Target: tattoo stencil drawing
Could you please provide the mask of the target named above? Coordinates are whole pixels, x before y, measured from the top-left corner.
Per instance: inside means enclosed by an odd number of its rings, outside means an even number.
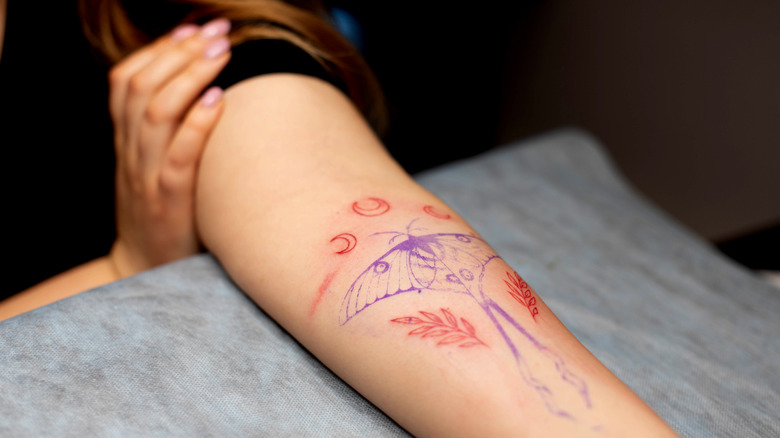
[[[353,203],[352,208],[355,213],[364,216],[378,216],[384,214],[390,210],[390,206],[384,199],[371,197]]]
[[[434,206],[430,205],[427,205],[423,207],[423,211],[427,214],[433,217],[440,219],[447,220],[451,218],[451,217],[448,213],[437,210]]]
[[[529,310],[534,321],[539,312],[536,306],[536,297],[534,297],[527,283],[515,271],[513,275],[508,272],[506,272],[509,281],[504,280],[505,284],[509,287],[508,293],[518,302]]]
[[[339,324],[344,325],[361,312],[372,305],[402,293],[430,291],[462,294],[471,297],[480,307],[493,324],[513,356],[523,380],[534,389],[550,412],[558,416],[574,419],[574,415],[567,409],[559,405],[550,388],[552,382],[546,383],[534,373],[510,334],[514,334],[529,344],[526,348],[532,348],[555,367],[557,378],[575,390],[587,408],[592,406],[585,382],[569,370],[563,359],[539,341],[483,291],[483,280],[488,263],[501,258],[481,238],[472,235],[453,233],[442,233],[419,235],[410,233],[416,218],[408,225],[406,233],[394,232],[376,233],[372,235],[393,234],[388,244],[394,246],[367,267],[352,284],[343,299],[339,315]]]
[[[393,319],[391,322],[420,326],[407,333],[411,336],[420,334],[422,338],[441,338],[436,345],[458,344],[458,346],[463,348],[481,345],[488,346],[477,337],[475,328],[465,319],[460,317],[460,324],[450,311],[444,308],[440,309],[444,318],[432,313],[423,311],[419,312],[424,318],[414,317],[406,317]]]
[[[335,252],[338,254],[344,254],[349,252],[353,250],[357,244],[357,238],[353,234],[349,233],[342,233],[332,238],[330,241],[332,243],[336,241],[342,241],[344,245],[342,249]]]

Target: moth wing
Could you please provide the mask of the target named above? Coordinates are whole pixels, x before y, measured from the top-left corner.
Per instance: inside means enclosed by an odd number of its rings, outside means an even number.
[[[436,254],[428,251],[420,247],[416,247],[409,250],[408,266],[412,282],[420,289],[430,289],[435,282],[438,272]]]
[[[422,290],[426,288],[426,284],[430,283],[419,265],[427,263],[407,248],[398,245],[368,266],[351,285],[343,300],[340,315],[340,321],[342,325],[358,313],[376,302],[399,293]]]
[[[447,291],[470,294],[479,287],[480,278],[486,263],[497,256],[483,240],[475,236],[460,234],[432,234],[423,236],[413,236],[397,245],[366,268],[351,285],[342,302],[339,321],[342,325],[361,311],[380,300],[403,292],[427,290]]]
[[[484,240],[475,236],[460,234],[450,234],[444,233],[424,236],[433,252],[436,263],[436,271],[435,280],[430,284],[429,289],[456,292],[474,295],[479,288],[482,274],[487,263],[498,256]]]
[[[436,234],[436,241],[443,250],[442,258],[459,260],[462,263],[470,264],[473,266],[484,266],[492,259],[499,257],[483,239],[472,235],[458,234]]]

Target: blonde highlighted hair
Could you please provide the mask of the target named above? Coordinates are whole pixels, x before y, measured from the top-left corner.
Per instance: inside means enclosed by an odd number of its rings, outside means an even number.
[[[117,63],[130,53],[145,45],[183,23],[196,23],[201,24],[218,17],[230,19],[233,27],[229,36],[234,46],[246,41],[256,39],[279,39],[289,41],[308,53],[330,73],[345,84],[350,98],[378,133],[382,133],[386,129],[387,115],[381,90],[375,77],[361,56],[328,22],[327,11],[319,0],[84,0],[79,0],[79,7],[86,37],[110,62]]]

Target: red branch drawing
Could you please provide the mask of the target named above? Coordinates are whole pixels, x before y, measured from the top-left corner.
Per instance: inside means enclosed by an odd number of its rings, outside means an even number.
[[[460,327],[457,318],[453,316],[449,310],[441,308],[441,312],[445,319],[443,319],[433,313],[422,311],[418,311],[424,318],[414,317],[404,317],[391,320],[392,322],[419,326],[408,333],[409,336],[419,335],[423,338],[440,338],[436,345],[460,344],[458,346],[463,348],[481,345],[488,346],[483,342],[477,338],[475,328],[466,320],[460,317],[460,322],[463,328]]]
[[[536,306],[536,299],[527,283],[515,271],[514,273],[506,272],[509,281],[504,280],[509,288],[508,293],[517,301],[529,310],[534,320],[534,321],[539,312]]]

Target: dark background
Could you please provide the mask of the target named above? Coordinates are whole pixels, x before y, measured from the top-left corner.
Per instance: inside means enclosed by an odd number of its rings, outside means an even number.
[[[107,253],[113,239],[113,152],[111,126],[107,111],[106,69],[95,61],[86,42],[81,35],[75,1],[37,2],[9,0],[6,33],[0,67],[0,101],[3,107],[2,127],[4,222],[7,235],[4,248],[11,261],[4,264],[3,296],[9,295],[71,267]]]
[[[362,24],[364,54],[382,82],[390,106],[391,128],[385,140],[392,154],[412,173],[483,152],[492,147],[563,125],[579,125],[599,137],[632,183],[651,199],[687,225],[751,267],[780,270],[778,231],[780,216],[780,133],[780,84],[780,32],[776,31],[780,8],[773,1],[729,2],[656,2],[651,6],[638,0],[593,2],[559,1],[481,2],[468,8],[432,6],[432,2],[334,1]],[[11,256],[1,298],[107,252],[114,237],[112,136],[107,110],[106,67],[96,61],[82,35],[74,1],[46,3],[44,15],[40,3],[10,0],[5,45],[0,66],[0,100],[5,108],[2,129],[7,254]]]

